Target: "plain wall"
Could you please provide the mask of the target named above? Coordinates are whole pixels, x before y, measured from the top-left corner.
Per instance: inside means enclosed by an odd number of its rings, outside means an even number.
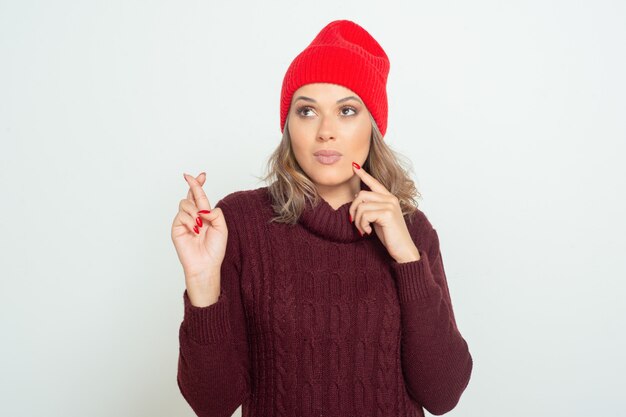
[[[626,82],[626,4],[616,1],[332,2],[8,1],[0,0],[0,312],[0,415],[16,417],[194,416],[177,388],[178,331],[183,315],[184,277],[170,237],[171,223],[188,188],[182,174],[208,172],[204,188],[212,204],[232,191],[261,187],[266,160],[280,141],[279,102],[282,79],[289,64],[327,22],[343,17],[365,26],[387,51],[391,64],[388,82],[389,123],[385,141],[411,161],[421,198],[420,205],[438,231],[457,322],[475,360],[472,380],[451,416],[493,417],[616,416],[625,405],[622,380],[625,371],[626,183]]]

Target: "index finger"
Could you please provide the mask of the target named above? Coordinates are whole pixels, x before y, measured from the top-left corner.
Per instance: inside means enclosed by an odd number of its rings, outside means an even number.
[[[203,175],[205,175],[204,171],[203,173],[200,173],[196,178],[196,180],[200,185],[202,188],[206,178],[202,179]],[[187,199],[192,200],[193,198],[191,187],[188,189],[187,198]]]
[[[353,163],[354,171],[371,190],[371,191],[383,194],[387,194],[387,195],[391,194],[384,185],[379,182],[379,181],[357,164]]]
[[[188,183],[191,189],[192,194],[194,198],[194,201],[199,210],[210,210],[210,205],[207,197],[201,186],[197,180],[192,176],[184,174],[184,176]]]

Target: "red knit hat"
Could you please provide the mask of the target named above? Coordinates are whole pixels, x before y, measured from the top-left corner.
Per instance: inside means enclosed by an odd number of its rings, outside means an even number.
[[[331,83],[341,85],[353,91],[361,98],[374,119],[383,137],[386,131],[388,107],[386,89],[386,83],[390,65],[388,57],[378,42],[361,26],[349,20],[335,20],[326,25],[306,48],[291,63],[283,79],[280,104],[280,127],[283,132],[293,93],[303,85],[311,83]]]

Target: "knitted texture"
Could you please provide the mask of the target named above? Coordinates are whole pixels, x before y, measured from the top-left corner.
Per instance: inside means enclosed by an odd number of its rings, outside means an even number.
[[[186,290],[183,294],[184,314],[179,333],[180,344],[177,382],[183,396],[199,417],[229,417],[242,405],[242,417],[333,417],[366,416],[395,417],[424,416],[424,410],[439,415],[454,409],[469,382],[474,363],[466,342],[457,328],[442,260],[437,232],[419,209],[407,225],[421,257],[418,261],[397,263],[374,234],[361,237],[349,218],[350,201],[335,210],[323,199],[315,206],[308,205],[295,226],[269,222],[273,214],[267,187],[230,193],[216,204],[224,212],[229,232],[226,255],[221,268],[221,293],[216,303],[206,307],[192,306]],[[370,189],[361,181],[361,189]]]
[[[306,48],[296,56],[289,66],[283,79],[280,102],[280,128],[283,133],[294,92],[303,85],[311,83],[331,83],[341,85],[355,92],[362,100],[376,122],[378,128],[383,136],[386,134],[388,106],[386,84],[390,67],[389,59],[381,46],[363,27],[349,20],[336,20],[326,25]]]

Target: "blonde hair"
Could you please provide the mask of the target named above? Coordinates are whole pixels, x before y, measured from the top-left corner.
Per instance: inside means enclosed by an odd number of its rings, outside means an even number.
[[[295,224],[304,208],[307,198],[315,207],[321,198],[317,192],[315,185],[301,168],[298,163],[292,150],[288,127],[289,119],[288,117],[283,130],[282,140],[268,159],[266,167],[266,174],[259,179],[272,182],[267,187],[273,201],[272,207],[276,215],[271,221],[280,223]],[[418,209],[417,199],[422,198],[409,174],[412,170],[409,160],[392,149],[385,143],[373,117],[369,115],[372,125],[372,131],[369,154],[362,167],[381,183],[394,195],[398,198],[404,216],[408,215],[409,221],[412,222],[412,214]]]

